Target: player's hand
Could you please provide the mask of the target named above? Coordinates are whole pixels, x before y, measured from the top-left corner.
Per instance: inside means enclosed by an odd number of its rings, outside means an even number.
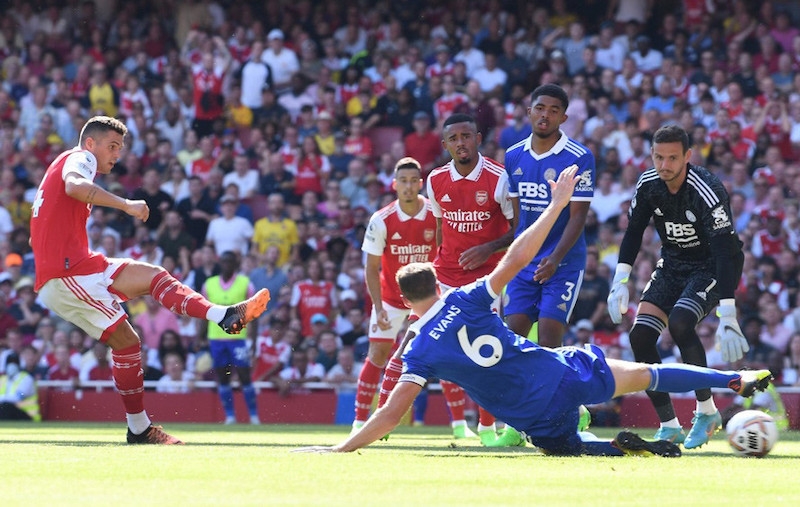
[[[578,166],[573,164],[562,171],[556,181],[548,180],[551,190],[551,202],[557,209],[561,209],[567,206],[574,192],[575,185],[580,178],[577,176]]]
[[[558,267],[558,263],[553,261],[552,261],[550,257],[544,257],[539,263],[536,270],[534,274],[534,280],[540,283],[544,283],[552,277],[555,273]]]
[[[720,305],[717,311],[720,321],[716,333],[716,347],[721,353],[724,360],[729,363],[735,362],[742,358],[749,349],[749,345],[741,330],[736,317],[736,309],[734,305]]]
[[[146,222],[149,217],[150,211],[148,206],[144,200],[134,200],[126,199],[126,205],[124,210],[127,214],[144,222]]]
[[[476,269],[481,266],[487,261],[494,251],[489,245],[477,245],[464,251],[459,258],[459,264],[465,271]]]
[[[291,453],[319,453],[317,454],[330,453],[335,452],[332,446],[307,446],[309,447],[304,447],[292,450]]]
[[[389,319],[387,311],[384,309],[380,309],[382,310],[377,311],[377,324],[380,329],[384,331],[391,329],[391,323]]]
[[[626,264],[619,264],[617,268],[607,300],[607,304],[609,315],[613,323],[618,324],[621,322],[623,314],[627,313],[629,301],[629,290],[627,286],[631,269],[631,266]]]

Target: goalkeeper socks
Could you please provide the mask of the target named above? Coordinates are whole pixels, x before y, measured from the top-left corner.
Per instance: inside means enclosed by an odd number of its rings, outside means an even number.
[[[718,411],[714,401],[713,397],[709,397],[708,399],[704,400],[697,400],[696,408],[697,412],[702,414],[709,415],[713,415]]]
[[[233,391],[230,385],[219,385],[218,390],[218,394],[222,404],[223,409],[227,417],[235,417],[234,408]]]
[[[729,382],[740,377],[737,372],[729,371],[725,372],[702,367],[685,364],[658,364],[650,365],[651,381],[647,391],[668,392],[685,392],[699,389],[716,387],[725,388],[729,387]]]

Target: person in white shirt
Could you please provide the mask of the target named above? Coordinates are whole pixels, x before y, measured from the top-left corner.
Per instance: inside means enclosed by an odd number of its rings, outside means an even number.
[[[481,91],[487,94],[497,94],[502,97],[502,92],[507,80],[507,73],[503,70],[497,67],[497,55],[490,53],[485,53],[484,58],[485,66],[475,71],[473,78],[480,83]]]
[[[264,50],[261,56],[261,61],[269,66],[272,72],[273,82],[275,90],[278,95],[288,92],[291,76],[300,70],[298,57],[293,50],[284,47],[284,33],[279,29],[275,28],[268,33],[268,49]]]
[[[238,154],[234,156],[233,167],[233,171],[225,175],[223,179],[223,187],[227,188],[229,184],[235,184],[239,189],[239,195],[244,199],[248,199],[252,197],[257,193],[259,185],[259,175],[258,171],[251,169],[248,157],[244,154]]]
[[[262,60],[265,51],[263,42],[257,40],[252,44],[250,58],[244,64],[241,69],[241,90],[240,99],[241,103],[251,109],[256,109],[263,106],[262,91],[265,87],[270,87],[274,86],[272,72],[270,66]]]
[[[483,52],[473,46],[473,38],[472,34],[468,32],[464,32],[460,39],[460,46],[461,50],[457,53],[453,59],[455,62],[460,61],[465,64],[467,77],[472,79],[475,72],[485,66],[485,56]]]

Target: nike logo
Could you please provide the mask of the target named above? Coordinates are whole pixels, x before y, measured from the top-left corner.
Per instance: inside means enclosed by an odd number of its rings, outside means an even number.
[[[741,332],[737,330],[731,326],[727,325],[723,325],[723,330],[727,332],[728,331],[732,332],[737,335],[742,336]]]

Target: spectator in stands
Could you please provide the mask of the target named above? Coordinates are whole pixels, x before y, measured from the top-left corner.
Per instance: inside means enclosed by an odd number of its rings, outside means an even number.
[[[214,123],[222,119],[224,99],[223,93],[223,81],[232,61],[232,57],[223,39],[216,35],[211,37],[211,47],[206,43],[205,36],[198,31],[192,30],[188,35],[182,51],[183,64],[191,68],[192,74],[193,100],[195,111],[195,117],[192,126],[200,138],[212,134],[214,130]],[[196,46],[202,48],[199,63],[192,62],[189,52]]]
[[[156,391],[160,393],[187,393],[193,391],[193,386],[194,374],[186,369],[185,362],[185,357],[176,352],[169,352],[164,355],[163,361],[165,374],[158,381],[156,387]]]
[[[112,369],[109,359],[109,349],[106,344],[98,340],[94,342],[91,352],[87,353],[89,359],[84,363],[79,376],[81,382],[94,381],[113,381]]]
[[[341,389],[343,384],[355,384],[363,367],[363,363],[356,362],[354,353],[352,348],[348,347],[343,347],[338,350],[336,363],[327,373],[324,379],[327,382],[337,385]]]
[[[310,364],[308,348],[298,347],[292,350],[290,364],[281,371],[278,377],[274,378],[274,381],[278,387],[278,393],[282,396],[287,396],[294,390],[302,389],[306,383],[323,381],[322,380],[325,375],[324,367],[318,363]]]
[[[404,137],[405,155],[414,158],[421,164],[423,177],[438,165],[442,156],[444,151],[442,147],[441,136],[432,131],[432,123],[430,115],[424,111],[418,111],[414,114],[413,121],[414,132],[408,134]],[[444,78],[451,82],[452,84],[452,78]]]
[[[228,250],[243,256],[247,254],[253,234],[253,225],[246,219],[235,215],[239,202],[237,198],[230,195],[224,195],[220,200],[222,215],[210,221],[206,236],[205,243],[214,247],[217,257]]]
[[[13,353],[7,357],[4,374],[0,375],[0,420],[31,421],[37,422],[41,420],[36,381],[30,373],[20,367],[20,355]]]
[[[145,200],[150,210],[150,215],[145,225],[152,231],[156,231],[161,224],[164,214],[174,206],[174,202],[170,195],[160,189],[162,182],[159,172],[154,167],[145,171],[142,181],[142,187],[133,192],[131,199]]]
[[[14,286],[16,297],[14,302],[7,311],[17,322],[19,331],[22,335],[23,343],[27,345],[31,344],[34,340],[37,326],[46,313],[46,309],[36,302],[36,295],[33,290],[34,285],[32,277],[24,276],[18,280]]]

